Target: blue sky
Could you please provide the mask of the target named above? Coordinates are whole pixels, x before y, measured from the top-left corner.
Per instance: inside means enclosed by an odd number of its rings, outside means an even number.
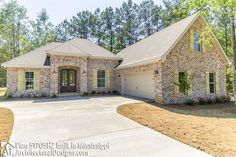
[[[55,26],[66,18],[69,18],[76,14],[78,11],[87,10],[93,11],[97,8],[103,9],[107,7],[108,6],[117,7],[121,6],[122,2],[126,0],[16,0],[18,1],[20,5],[22,5],[26,7],[28,12],[28,16],[32,19],[35,19],[38,13],[39,12],[40,12],[42,8],[46,9],[50,17],[50,20]],[[156,4],[161,4],[161,0],[154,0]],[[143,0],[133,0],[133,2],[138,3],[139,3]]]

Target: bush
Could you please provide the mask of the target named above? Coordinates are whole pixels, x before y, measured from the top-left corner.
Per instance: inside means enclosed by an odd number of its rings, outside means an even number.
[[[205,99],[203,98],[198,98],[199,104],[201,105],[205,105],[207,103]]]
[[[84,92],[83,95],[84,96],[88,96],[88,92]]]
[[[4,96],[6,98],[13,98],[13,94],[9,92],[6,92]]]
[[[217,96],[215,99],[217,103],[226,103],[230,101],[230,97],[228,96],[222,95],[224,96]]]
[[[44,93],[41,93],[40,97],[47,97],[47,94],[43,92]]]
[[[104,95],[107,93],[104,91],[102,91],[101,94]]]
[[[185,103],[184,104],[192,106],[195,104],[195,100],[193,99],[187,99]]]
[[[96,91],[92,91],[91,94],[96,94]]]
[[[108,91],[107,94],[112,94],[112,91]]]
[[[97,94],[101,94],[102,93],[98,91]]]
[[[119,94],[119,92],[115,90],[114,91],[113,89],[112,94]]]
[[[226,97],[225,95],[225,100],[226,102],[230,102],[231,101],[231,97],[227,95]]]
[[[214,99],[210,97],[206,98],[206,103],[209,104],[213,104],[214,103]]]
[[[51,96],[51,98],[57,98],[59,96],[57,94],[53,93]]]

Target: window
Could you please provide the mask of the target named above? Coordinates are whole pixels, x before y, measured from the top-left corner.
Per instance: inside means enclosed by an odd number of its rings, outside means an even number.
[[[34,88],[34,72],[25,72],[25,90],[33,90]]]
[[[200,40],[200,36],[199,33],[194,33],[194,51],[196,52],[200,52],[201,50],[201,45],[199,41]]]
[[[179,72],[179,83],[181,86],[182,82],[183,84],[186,79],[186,73],[184,72]],[[187,93],[186,92],[184,88],[179,88],[179,92],[183,94]]]
[[[97,87],[105,87],[105,71],[103,70],[98,70],[97,73]]]
[[[209,88],[210,94],[215,94],[215,73],[209,73]]]

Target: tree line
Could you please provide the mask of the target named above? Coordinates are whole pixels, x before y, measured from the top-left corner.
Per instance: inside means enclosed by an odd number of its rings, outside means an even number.
[[[114,53],[117,53],[124,48],[135,43],[140,40],[198,11],[201,11],[210,25],[228,56],[232,58],[230,26],[230,17],[227,7],[219,7],[216,9],[211,9],[214,7],[205,0],[163,0],[162,5],[158,5],[152,0],[143,0],[141,3],[137,4],[130,0],[124,1],[119,8],[108,7],[103,10],[98,8],[94,11],[80,11],[69,19],[65,19],[59,24],[55,26],[50,22],[49,16],[46,10],[42,9],[35,20],[31,20],[27,15],[27,11],[25,7],[18,4],[16,0],[11,0],[1,4],[0,10],[0,64],[8,60],[33,50],[33,49],[54,41],[63,42],[76,37],[81,38],[88,39],[109,50]],[[0,86],[5,86],[6,80],[6,73],[3,68],[0,71]],[[227,87],[232,90],[232,80],[229,79],[232,74],[229,69],[228,76],[229,74]]]

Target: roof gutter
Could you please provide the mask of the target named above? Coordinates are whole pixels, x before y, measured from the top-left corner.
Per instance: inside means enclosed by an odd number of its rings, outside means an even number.
[[[127,64],[122,65],[122,64],[113,70],[119,70],[123,69],[130,68],[134,67],[139,66],[150,64],[158,62],[161,58],[159,57],[152,57],[150,58],[141,60]]]
[[[46,69],[50,68],[50,66],[46,66],[34,65],[12,65],[2,64],[1,66],[5,68],[41,68]]]

